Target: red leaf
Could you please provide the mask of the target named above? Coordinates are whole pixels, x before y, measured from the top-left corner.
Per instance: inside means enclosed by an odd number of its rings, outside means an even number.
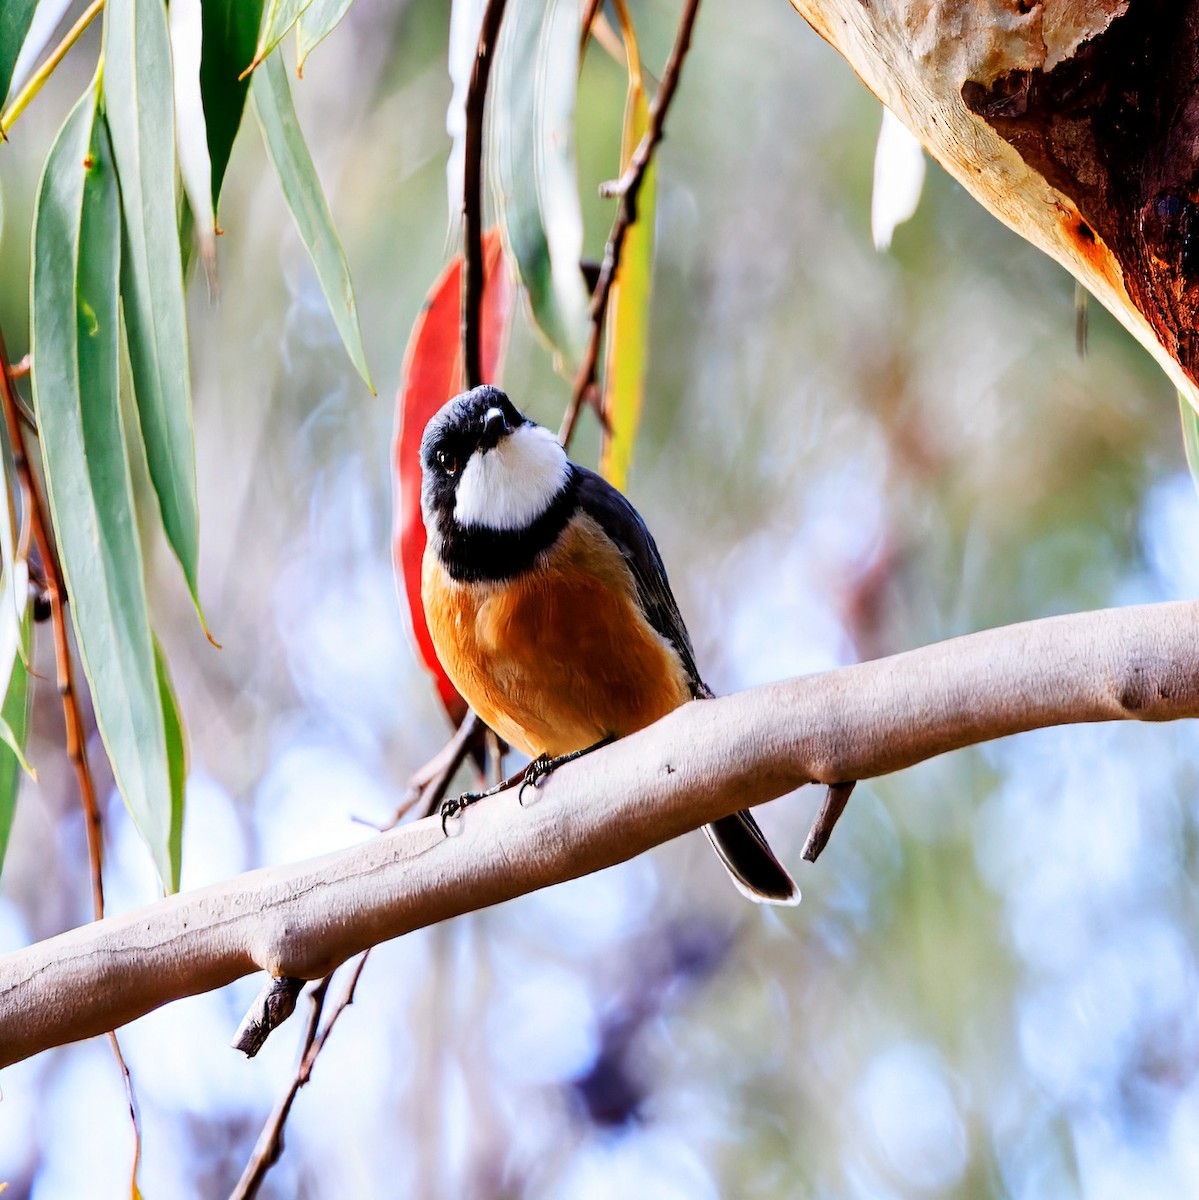
[[[393,490],[394,501],[393,556],[398,584],[407,601],[412,630],[421,659],[432,675],[445,709],[455,723],[461,722],[467,707],[438,660],[428,629],[420,596],[421,563],[427,541],[420,509],[420,441],[427,422],[446,401],[462,390],[462,362],[460,332],[461,255],[450,261],[432,288],[409,340],[397,403]],[[503,265],[499,233],[491,229],[483,236],[484,284],[480,314],[481,363],[485,381],[498,382],[513,299],[513,286]]]

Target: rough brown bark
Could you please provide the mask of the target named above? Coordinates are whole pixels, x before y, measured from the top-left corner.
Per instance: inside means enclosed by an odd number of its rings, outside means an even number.
[[[838,51],[949,172],[1005,223],[1063,264],[1111,310],[1155,356],[1182,392],[1199,407],[1199,1],[1182,0],[792,0],[793,4]]]

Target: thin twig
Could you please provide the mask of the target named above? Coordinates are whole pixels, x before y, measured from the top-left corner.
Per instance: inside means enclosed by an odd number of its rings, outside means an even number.
[[[344,998],[339,1004],[318,1040],[315,1035],[331,974],[323,978],[310,994],[314,1005],[303,1041],[300,1063],[287,1093],[282,1097],[266,1123],[231,1200],[247,1200],[255,1195],[263,1179],[281,1152],[283,1130],[299,1088],[306,1083],[333,1024],[350,1002],[369,951],[360,958]],[[393,821],[385,828],[394,828],[408,812],[419,806],[422,815],[429,815],[439,804],[457,770],[484,735],[485,729],[474,713],[469,711],[450,741],[411,777],[405,799],[398,807]],[[290,1016],[305,981],[291,977],[272,978],[247,1012],[231,1044],[251,1057],[256,1054],[272,1031]]]
[[[486,93],[506,0],[488,0],[481,27],[474,66],[467,94],[463,202],[464,258],[461,317],[461,337],[466,388],[473,388],[482,383],[480,336],[480,309],[484,279],[482,245],[482,169],[483,133]]]
[[[316,983],[310,994],[311,1008],[303,1037],[295,1076],[287,1092],[280,1098],[260,1134],[251,1157],[229,1200],[246,1200],[255,1194],[267,1172],[278,1158],[282,1148],[282,1131],[300,1085],[297,1081],[316,1038],[327,992],[333,976],[332,972]]]
[[[345,992],[321,1029],[317,1031],[332,973],[318,983],[312,992],[313,1008],[306,1031],[299,1065],[287,1091],[280,1100],[260,1135],[253,1154],[229,1200],[252,1200],[268,1172],[280,1156],[283,1146],[283,1129],[295,1099],[300,1089],[309,1082],[313,1068],[334,1026],[344,1011],[352,1004],[356,987],[369,956],[369,950],[361,955],[354,969]]]
[[[93,908],[97,921],[104,916],[104,900],[101,867],[102,852],[101,819],[87,757],[81,712],[73,678],[65,614],[66,589],[60,564],[51,539],[43,501],[26,454],[15,390],[11,383],[7,350],[0,332],[0,388],[5,421],[13,453],[15,469],[44,571],[47,596],[51,607],[55,647],[57,688],[62,701],[66,730],[67,752],[75,771],[84,813],[92,881]]]
[[[580,29],[579,59],[581,68],[588,44],[591,38],[594,24],[603,4],[603,0],[588,0],[587,6],[582,15]]]
[[[405,798],[397,808],[394,817],[380,832],[394,828],[414,808],[424,817],[437,809],[454,775],[470,753],[484,740],[485,728],[473,712],[469,712],[447,745],[411,776]],[[250,1006],[238,1027],[231,1045],[251,1057],[256,1055],[272,1032],[292,1015],[298,997],[305,983],[303,979],[285,976],[272,976]]]
[[[30,78],[0,117],[0,141],[7,140],[7,133],[20,115],[35,97],[54,70],[104,6],[105,0],[94,0],[87,8],[39,68]]]
[[[126,1062],[115,1031],[110,1031],[107,1036],[121,1074],[126,1096],[134,1138],[134,1149],[130,1175],[131,1181],[131,1194],[136,1197],[140,1194],[137,1184],[142,1148],[139,1108],[131,1074]]]
[[[248,1059],[256,1056],[269,1035],[293,1013],[299,995],[307,981],[299,978],[288,976],[272,976],[251,1005],[239,1026],[231,1043],[233,1048],[242,1051]]]
[[[1088,351],[1088,308],[1089,294],[1082,283],[1076,281],[1074,295],[1075,327],[1075,346],[1077,357],[1082,360],[1086,359]]]
[[[594,397],[598,359],[610,295],[627,231],[637,219],[636,202],[646,171],[663,136],[665,119],[677,88],[683,63],[689,48],[700,0],[687,0],[664,76],[649,110],[649,126],[633,154],[628,166],[619,180],[603,189],[605,195],[618,196],[620,202],[607,244],[604,259],[591,304],[591,326],[584,356],[575,378],[571,398],[561,426],[559,437],[564,447],[569,445],[585,400],[599,411]]]
[[[74,683],[65,611],[67,593],[62,568],[52,541],[45,504],[27,456],[21,424],[21,406],[13,385],[6,345],[0,330],[0,396],[25,512],[41,559],[46,599],[49,603],[55,647],[56,683],[63,707],[67,753],[74,768],[84,815],[92,889],[93,912],[97,922],[103,918],[105,908],[102,871],[102,831],[101,818],[87,755],[80,704]],[[141,1134],[136,1097],[131,1076],[115,1032],[109,1032],[109,1040],[125,1086],[134,1138],[134,1152],[131,1177],[133,1193],[137,1193],[137,1176],[141,1153]]]
[[[851,781],[829,785],[825,798],[809,832],[802,851],[802,857],[806,860],[814,863],[827,845],[833,829],[843,813],[856,783]]]
[[[455,773],[470,754],[483,736],[484,728],[474,712],[469,710],[454,735],[438,753],[411,776],[404,800],[398,805],[393,820],[383,827],[384,831],[393,828],[414,809],[418,809],[426,816],[442,801]]]

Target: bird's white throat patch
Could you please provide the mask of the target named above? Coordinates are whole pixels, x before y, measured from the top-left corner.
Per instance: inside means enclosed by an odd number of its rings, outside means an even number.
[[[473,453],[463,469],[457,488],[454,516],[459,525],[511,531],[525,529],[544,513],[567,482],[569,471],[567,456],[554,434],[540,425],[524,424],[516,428],[490,451]]]

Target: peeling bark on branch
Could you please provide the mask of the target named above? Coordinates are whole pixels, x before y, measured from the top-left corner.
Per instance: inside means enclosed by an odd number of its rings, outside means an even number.
[[[958,181],[1006,224],[1065,266],[1147,347],[1194,406],[1199,402],[1199,0],[851,0],[791,0],[794,6],[847,60],[865,82]]]
[[[512,791],[472,808],[448,838],[435,817],[408,825],[349,850],[293,865],[269,868],[77,929],[0,959],[0,1065],[119,1026],[168,1001],[218,987],[258,969],[299,979],[317,979],[371,944],[614,864],[735,810],[769,800],[808,782],[838,783],[884,774],[956,748],[1037,727],[1119,719],[1162,720],[1199,716],[1199,601],[1064,616],[975,634],[873,662],[687,705],[655,725],[550,776],[523,810]]]

